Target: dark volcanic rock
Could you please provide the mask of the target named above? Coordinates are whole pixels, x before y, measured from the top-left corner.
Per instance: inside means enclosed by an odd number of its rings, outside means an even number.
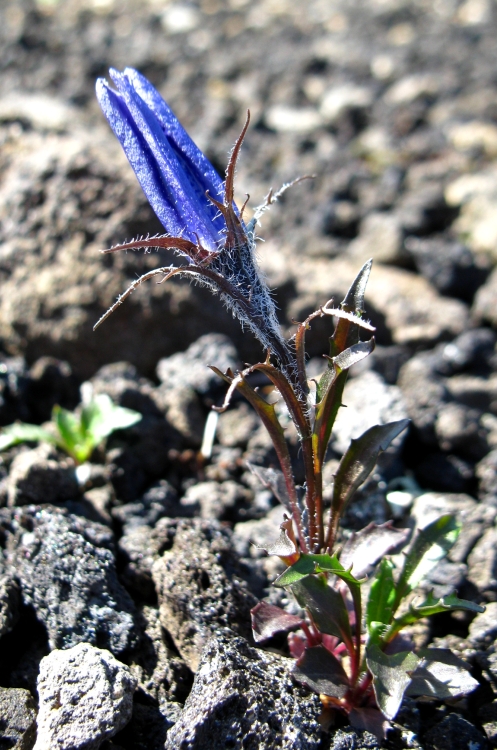
[[[154,563],[153,576],[159,601],[162,626],[169,631],[181,655],[193,671],[197,669],[203,646],[213,632],[221,627],[228,627],[247,638],[251,638],[250,621],[250,609],[258,602],[249,591],[244,580],[245,572],[231,544],[229,535],[216,523],[197,520],[178,520],[173,546]]]
[[[425,354],[419,354],[407,362],[401,369],[398,383],[401,389],[407,408],[408,414],[412,421],[422,442],[432,445],[436,445],[435,424],[440,410],[450,397],[442,379],[436,376],[431,369],[429,360]]]
[[[41,444],[35,449],[20,453],[13,461],[7,482],[8,500],[8,506],[19,506],[40,503],[61,503],[67,500],[72,500],[80,494],[80,489],[76,477],[74,463],[72,459],[57,460],[58,456],[54,448],[46,444]]]
[[[456,297],[470,303],[478,288],[483,284],[488,274],[488,262],[479,265],[470,249],[456,242],[449,242],[439,239],[420,239],[413,237],[406,239],[406,248],[412,256],[417,270],[426,278],[443,294]]]
[[[289,675],[294,661],[250,647],[243,639],[227,632],[219,631],[203,650],[194,684],[183,711],[173,728],[168,731],[165,750],[206,750],[224,750],[228,747],[237,750],[247,747],[256,747],[262,750],[272,750],[276,747],[286,750],[319,750],[321,739],[321,730],[318,720],[321,708],[318,696],[309,693],[295,683]]]
[[[492,273],[484,285],[480,287],[475,297],[472,312],[477,320],[491,323],[495,328],[497,325],[497,315],[495,302],[497,295],[497,269],[494,269]]]
[[[176,492],[167,480],[162,480],[154,485],[138,500],[134,502],[128,503],[115,507],[112,512],[112,517],[128,528],[143,526],[153,527],[163,516],[172,517],[179,515],[180,507]]]
[[[32,750],[36,739],[36,706],[33,698],[29,691],[18,688],[8,688],[0,687],[0,745],[1,749],[24,750]]]
[[[142,694],[162,711],[165,717],[170,714],[171,706],[177,705],[184,702],[190,691],[193,681],[193,674],[184,661],[173,649],[167,634],[160,621],[159,612],[155,607],[145,606],[139,611],[137,620],[141,631],[141,637],[132,659],[131,668],[138,681],[138,687]]]
[[[69,515],[50,507],[42,508],[31,506],[21,510],[1,511],[0,521],[6,536],[7,560],[14,566],[20,586],[23,603],[33,607],[37,617],[46,627],[51,648],[68,648],[82,642],[103,646],[117,655],[133,647],[135,639],[133,602],[117,578],[114,557],[109,548],[109,531],[97,524]]]
[[[179,352],[167,358],[161,359],[157,366],[157,375],[165,389],[173,389],[180,385],[193,387],[199,394],[206,394],[213,390],[214,392],[224,389],[223,381],[210,369],[208,365],[214,365],[224,373],[228,369],[236,370],[238,362],[238,355],[232,342],[226,335],[213,333],[204,335],[188,347],[186,351]]]
[[[11,630],[16,622],[18,617],[18,613],[20,594],[18,584],[14,577],[14,572],[9,570],[7,573],[0,573],[0,637]]]
[[[481,750],[485,750],[488,746],[486,738],[475,726],[458,714],[454,713],[449,715],[425,734],[424,741],[427,750],[467,750],[478,747]]]
[[[69,364],[52,357],[42,357],[34,363],[29,372],[29,379],[27,395],[33,422],[39,423],[50,420],[53,407],[57,405],[67,409],[72,410],[76,407],[79,401],[79,393],[78,384]]]

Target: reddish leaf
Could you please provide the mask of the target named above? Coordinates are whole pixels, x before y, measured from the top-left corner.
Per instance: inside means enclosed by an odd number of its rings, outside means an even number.
[[[259,602],[251,611],[252,628],[254,640],[258,643],[267,640],[277,633],[281,632],[285,632],[296,629],[302,625],[302,618],[288,613],[279,607],[263,602]]]
[[[352,573],[356,578],[361,579],[371,574],[374,567],[385,555],[395,550],[396,551],[407,542],[411,532],[409,529],[395,529],[390,522],[380,525],[372,523],[360,531],[352,534],[345,544],[340,555],[340,562],[346,570],[352,568]]]

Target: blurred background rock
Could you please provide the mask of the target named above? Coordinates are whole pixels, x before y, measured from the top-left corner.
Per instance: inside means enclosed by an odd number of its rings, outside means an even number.
[[[259,257],[276,295],[284,327],[333,296],[338,300],[366,257],[376,258],[367,305],[382,344],[404,347],[403,357],[458,335],[468,325],[496,323],[497,275],[490,273],[497,262],[497,160],[496,5],[490,0],[308,0],[201,0],[189,3],[160,0],[4,0],[0,8],[0,345],[8,355],[25,355],[29,365],[44,354],[68,361],[79,378],[90,376],[104,363],[126,359],[149,376],[160,358],[185,348],[207,331],[223,331],[233,339],[244,359],[253,361],[261,356],[258,346],[206,291],[176,281],[163,286],[146,283],[94,334],[91,328],[100,315],[141,271],[169,263],[166,253],[100,256],[98,250],[120,241],[161,230],[95,101],[94,82],[111,67],[135,66],[153,82],[221,174],[249,107],[253,118],[238,168],[237,195],[240,203],[249,192],[251,207],[261,202],[268,189],[305,173],[316,177],[295,187],[264,217]],[[320,353],[327,326],[316,323],[309,339],[311,355]]]

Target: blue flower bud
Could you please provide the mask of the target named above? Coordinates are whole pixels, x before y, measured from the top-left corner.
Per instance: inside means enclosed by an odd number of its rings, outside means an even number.
[[[225,220],[218,210],[206,196],[207,191],[213,198],[223,198],[223,182],[207,159],[194,143],[155,88],[138,71],[128,68],[122,73],[112,69],[110,75],[118,91],[114,91],[104,79],[98,79],[96,86],[97,97],[104,113],[121,144],[146,196],[157,216],[169,234],[186,238],[195,244],[200,242],[205,250],[215,252],[224,239],[222,232],[226,230]]]
[[[174,249],[187,260],[188,265],[164,267],[147,273],[134,282],[98,322],[97,326],[143,281],[155,275],[163,275],[164,280],[174,275],[192,275],[216,292],[244,325],[248,326],[267,349],[277,357],[284,369],[292,374],[296,372],[295,355],[281,334],[272,297],[255,259],[255,224],[264,209],[277,197],[271,194],[247,227],[234,203],[234,177],[237,159],[249,122],[249,118],[231,154],[224,183],[206,158],[194,143],[154,87],[139,72],[128,68],[122,73],[111,69],[110,74],[117,91],[103,79],[97,80],[96,89],[98,100],[132,167],[151,205],[167,232],[166,236],[139,239],[115,246],[104,252],[155,247]]]

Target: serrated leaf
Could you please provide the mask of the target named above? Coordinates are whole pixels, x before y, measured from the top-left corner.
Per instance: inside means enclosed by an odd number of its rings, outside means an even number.
[[[252,630],[254,639],[257,643],[267,640],[278,633],[291,631],[296,629],[302,625],[302,618],[291,614],[276,606],[265,602],[259,602],[251,611]]]
[[[302,554],[297,562],[287,569],[275,580],[273,585],[279,587],[289,586],[314,573],[319,558],[327,558],[327,555],[316,555]]]
[[[411,682],[404,694],[414,697],[424,696],[443,700],[466,695],[478,687],[479,683],[470,675],[467,664],[448,649],[427,648],[419,650],[418,654],[421,658],[421,662],[413,673]]]
[[[333,491],[330,524],[330,536],[331,542],[335,539],[339,521],[345,507],[353,494],[368,477],[375,465],[380,453],[388,448],[393,439],[399,435],[409,424],[408,418],[383,425],[378,425],[369,429],[358,438],[353,440],[340,462],[335,478]]]
[[[27,423],[17,422],[3,428],[0,433],[0,451],[5,450],[14,445],[24,442],[41,442],[43,441],[55,444],[56,440],[55,436],[45,429],[40,426]]]
[[[291,590],[301,607],[308,611],[318,630],[322,633],[339,637],[352,649],[353,645],[349,617],[345,603],[341,594],[330,586],[323,578],[315,576],[309,576],[291,586]]]
[[[378,561],[387,554],[400,549],[407,541],[411,533],[410,529],[397,529],[392,526],[392,521],[379,525],[371,523],[359,532],[354,532],[345,543],[340,554],[340,562],[346,568],[351,568],[354,576],[359,579],[369,575]]]
[[[364,311],[364,300],[366,288],[373,262],[370,258],[362,267],[354,280],[345,297],[342,303],[342,307],[360,314]]]
[[[346,583],[359,586],[360,582],[353,576],[351,572],[345,569],[336,555],[331,556],[327,554],[302,554],[297,562],[286,570],[275,580],[273,585],[283,587],[291,585],[311,574],[315,572],[319,573],[321,572],[330,573],[336,575],[346,582]]]
[[[324,460],[329,441],[338,410],[341,406],[344,387],[347,379],[348,370],[337,368],[332,360],[345,351],[352,348],[359,343],[359,326],[349,319],[345,318],[339,318],[333,335],[330,339],[329,357],[330,361],[317,386],[317,405],[312,440],[315,461],[321,464]],[[354,313],[358,318],[363,314],[364,295],[372,264],[371,260],[364,264],[353,282],[340,307],[344,313]],[[368,346],[373,346],[375,342],[370,342]]]
[[[338,370],[343,371],[348,369],[372,353],[375,347],[375,340],[373,338],[364,342],[359,342],[346,349],[332,359],[332,363]]]
[[[457,540],[460,530],[460,525],[453,515],[445,514],[419,531],[406,555],[402,571],[396,586],[396,596],[394,611],[397,609],[402,599],[410,593],[448,552]]]
[[[366,623],[369,631],[373,623],[390,624],[393,613],[393,607],[395,599],[395,586],[393,578],[393,573],[394,565],[389,559],[383,558],[370,589],[366,612]]]
[[[405,692],[411,681],[411,675],[419,663],[418,657],[413,652],[401,652],[390,655],[385,654],[376,644],[368,644],[366,648],[366,660],[368,668],[373,677],[373,686],[378,707],[388,719],[394,719],[399,709]]]
[[[341,664],[335,656],[322,646],[316,646],[305,650],[304,654],[299,660],[292,673],[297,680],[305,684],[315,692],[337,698],[343,698],[350,686],[348,678]]]
[[[430,592],[427,597],[421,604],[411,603],[407,612],[400,617],[394,620],[387,637],[391,640],[394,636],[398,632],[408,625],[416,622],[425,617],[431,616],[440,613],[454,611],[468,611],[478,613],[485,611],[484,607],[471,601],[459,599],[454,593],[438,599]]]

